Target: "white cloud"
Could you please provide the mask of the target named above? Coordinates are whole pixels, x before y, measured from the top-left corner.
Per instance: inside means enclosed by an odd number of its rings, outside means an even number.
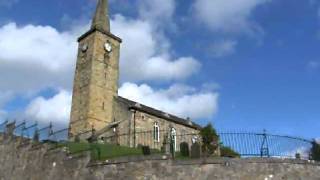
[[[0,124],[4,122],[4,118],[8,117],[7,116],[7,112],[3,110],[0,109]]]
[[[71,59],[75,57],[76,51],[76,42],[74,38],[71,34],[65,32],[61,33],[55,29],[49,26],[39,26],[29,25],[19,28],[15,23],[11,23],[4,26],[0,29],[0,47],[3,51],[0,56],[2,62],[10,62],[18,64],[22,63],[37,64],[42,67],[46,68],[51,71],[60,71],[61,69],[68,68],[72,63]],[[64,51],[69,51],[65,54]],[[68,62],[67,59],[70,59]]]
[[[128,19],[118,14],[112,22],[112,30],[124,40],[122,44],[120,65],[121,69],[121,76],[123,81],[160,80],[164,81],[171,80],[177,80],[184,79],[197,72],[201,66],[199,62],[192,57],[180,57],[176,59],[172,58],[166,45],[164,48],[163,44],[169,44],[164,39],[160,40],[157,38],[151,24],[149,22],[141,20],[134,20]]]
[[[80,32],[79,27],[77,31],[73,27],[70,31],[59,32],[55,28],[48,26],[38,26],[30,25],[19,27],[14,23],[10,23],[0,27],[0,47],[3,51],[0,54],[0,70],[3,77],[10,77],[0,79],[0,91],[10,91],[16,93],[33,93],[49,87],[70,89],[73,78],[74,66],[76,59],[77,44],[76,40]],[[152,25],[146,21],[136,20],[129,20],[122,16],[118,15],[112,22],[113,32],[123,38],[123,42],[121,52],[121,76],[123,80],[128,80],[135,81],[146,80],[150,81],[157,80],[178,80],[186,78],[197,72],[200,67],[200,63],[192,57],[179,57],[176,59],[172,58],[168,50],[164,46],[169,42],[159,42],[152,29]],[[87,28],[87,25],[82,26]],[[157,67],[154,65],[161,65]]]
[[[0,79],[0,91],[10,91],[14,93],[22,93],[35,92],[48,87],[70,87],[72,78],[73,70],[77,48],[77,46],[74,35],[68,32],[59,32],[54,28],[47,26],[38,26],[30,25],[19,27],[14,23],[10,23],[0,28],[0,48],[2,49],[2,53],[0,53],[0,70],[3,78]]]
[[[250,19],[251,14],[256,7],[272,0],[196,0],[193,6],[196,18],[205,24],[211,29],[215,31],[218,31],[230,33],[240,33],[238,32],[252,33],[256,31],[260,31],[258,26]]]
[[[218,58],[233,54],[237,45],[237,41],[233,40],[221,40],[213,43],[209,48],[209,53],[214,57]]]
[[[172,17],[175,11],[175,1],[173,0],[143,0],[138,2],[139,9],[139,13],[141,18],[149,21],[156,25],[159,25],[163,23],[171,23]]]
[[[145,84],[138,85],[131,83],[124,83],[119,90],[119,94],[124,97],[141,103],[179,116],[184,118],[189,117],[193,119],[209,118],[213,116],[217,111],[218,105],[218,100],[219,94],[216,92],[203,91],[194,89],[194,88],[182,85],[173,85],[168,89],[164,89],[156,90]]]
[[[68,30],[63,31],[59,31],[54,27],[29,24],[25,26],[19,26],[13,22],[0,27],[0,47],[3,51],[0,54],[0,68],[1,76],[6,78],[0,78],[0,105],[5,103],[16,94],[23,95],[23,96],[37,93],[47,88],[64,89],[58,94],[50,99],[46,99],[40,96],[32,100],[25,110],[25,115],[31,119],[43,122],[54,121],[58,123],[65,123],[69,117],[67,110],[70,106],[70,93],[72,84],[77,47],[77,38],[80,33],[89,23],[82,26],[76,24]],[[126,18],[121,15],[116,15],[112,21],[112,27],[113,33],[118,35],[124,40],[121,49],[121,64],[120,68],[121,76],[123,81],[164,81],[181,80],[189,77],[195,73],[200,69],[201,65],[194,57],[173,57],[172,50],[169,50],[170,42],[165,36],[159,34],[150,19],[130,19]],[[195,94],[191,96],[180,97],[179,102],[187,101],[189,102],[204,97],[195,97]],[[192,116],[199,117],[206,116],[211,113],[203,110],[203,116],[196,113],[187,112]],[[188,109],[181,106],[181,110],[180,114],[183,114]],[[173,106],[175,104],[168,100],[169,105]],[[180,108],[175,107],[176,111]],[[200,94],[204,96],[209,94]]]
[[[192,87],[180,84],[176,84],[171,86],[167,89],[156,90],[145,84],[139,85],[141,86],[131,83],[124,83],[119,90],[119,95],[138,102],[179,116],[184,118],[189,117],[193,119],[210,118],[217,112],[219,94],[212,89],[209,90],[205,88],[200,90]],[[60,90],[57,94],[50,98],[45,98],[41,96],[35,98],[29,103],[25,110],[23,118],[26,118],[30,121],[38,121],[41,125],[46,125],[52,122],[57,129],[66,128],[69,122],[72,94],[68,91],[64,90]],[[5,118],[6,112],[4,111],[0,111],[0,118]]]
[[[0,91],[0,107],[1,109],[3,105],[13,97],[13,94],[11,92],[7,91],[4,92]]]
[[[69,119],[71,107],[71,97],[72,97],[70,92],[63,90],[60,91],[60,92],[51,98],[47,99],[46,99],[42,97],[38,97],[31,101],[29,105],[27,107],[25,111],[25,114],[27,118],[34,121],[38,121],[38,122],[47,124],[47,123],[51,122],[56,125],[65,127],[69,123]]]

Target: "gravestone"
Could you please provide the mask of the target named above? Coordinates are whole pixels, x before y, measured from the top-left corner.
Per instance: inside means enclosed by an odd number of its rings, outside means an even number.
[[[181,156],[185,157],[189,157],[189,146],[187,142],[184,142],[180,143],[180,150]]]
[[[200,158],[201,156],[201,149],[200,144],[196,142],[197,143],[193,143],[191,147],[191,158]]]
[[[12,139],[14,135],[14,131],[16,127],[16,126],[15,122],[13,122],[6,125],[6,130],[4,139]]]
[[[166,134],[165,133],[164,138],[162,149],[162,152],[166,154],[166,155],[170,155],[170,134]]]
[[[11,123],[7,124],[6,129],[6,131],[7,135],[12,136],[13,136],[15,128],[16,128],[15,123],[14,121],[13,123]]]

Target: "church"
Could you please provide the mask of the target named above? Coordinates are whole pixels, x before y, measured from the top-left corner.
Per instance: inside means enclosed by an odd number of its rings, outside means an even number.
[[[184,119],[139,103],[129,100],[118,95],[119,68],[120,46],[122,39],[111,33],[110,28],[109,10],[108,0],[98,0],[96,11],[93,18],[90,30],[78,38],[79,45],[74,79],[69,138],[71,140],[77,138],[83,140],[94,138],[99,141],[110,143],[115,143],[123,146],[136,147],[139,145],[151,145],[152,143],[153,148],[159,149],[168,136],[168,131],[174,138],[175,147],[178,148],[179,141],[176,137],[180,134],[198,134],[201,127],[189,119]],[[192,142],[196,139],[191,138],[182,140],[185,142]]]

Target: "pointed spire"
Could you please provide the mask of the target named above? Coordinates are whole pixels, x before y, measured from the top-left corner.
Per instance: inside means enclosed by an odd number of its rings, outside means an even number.
[[[108,32],[110,32],[110,25],[108,7],[108,0],[98,0],[98,4],[96,10],[92,23],[91,29],[96,29]]]

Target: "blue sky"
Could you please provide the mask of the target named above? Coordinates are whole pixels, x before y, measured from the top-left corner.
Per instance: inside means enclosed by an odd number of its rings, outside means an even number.
[[[211,121],[221,131],[231,130],[252,131],[261,131],[266,128],[271,133],[299,136],[310,138],[319,137],[320,121],[320,50],[320,18],[320,1],[284,0],[191,0],[180,1],[168,0],[143,0],[139,1],[115,0],[111,2],[112,32],[120,36],[124,41],[121,53],[121,82],[119,91],[121,95],[154,107],[165,110],[183,117],[189,116],[201,125]],[[68,118],[76,50],[76,37],[87,30],[95,5],[95,0],[80,0],[76,1],[52,0],[45,1],[33,0],[24,1],[0,0],[0,46],[3,50],[0,56],[0,84],[0,118],[23,118],[45,122],[51,121],[64,124]],[[141,66],[143,70],[131,67]]]

